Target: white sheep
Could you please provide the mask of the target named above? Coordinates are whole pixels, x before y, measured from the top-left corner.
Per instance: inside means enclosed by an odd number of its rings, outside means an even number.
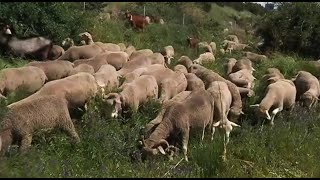
[[[269,120],[271,120],[271,125],[275,124],[274,123],[274,118],[277,113],[282,111],[284,109],[288,109],[292,110],[294,108],[296,96],[296,88],[293,82],[289,80],[283,79],[279,79],[279,80],[267,86],[266,93],[265,97],[264,97],[260,103],[261,104],[250,105],[250,107],[258,107],[257,109],[258,115],[263,117]],[[269,110],[272,110],[272,114],[270,117],[269,113]]]
[[[57,128],[62,128],[67,134],[73,138],[76,143],[80,142],[80,138],[75,129],[74,125],[72,121],[67,107],[67,103],[65,99],[58,96],[52,95],[44,96],[38,97],[30,101],[19,101],[9,105],[8,107],[8,111],[4,118],[1,122],[0,143],[0,150],[3,155],[8,148],[13,142],[22,140],[19,149],[20,152],[25,152],[31,145],[33,135],[35,131],[40,129]]]

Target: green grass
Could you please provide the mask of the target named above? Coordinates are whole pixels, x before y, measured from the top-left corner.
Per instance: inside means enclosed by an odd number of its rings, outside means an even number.
[[[309,59],[305,59],[292,55],[290,56],[276,53],[260,64],[253,64],[257,71],[253,73],[257,79],[255,89],[256,95],[246,100],[247,104],[244,108],[245,115],[241,117],[241,127],[233,129],[228,147],[228,158],[227,162],[222,162],[220,156],[223,150],[223,134],[217,130],[213,141],[210,140],[210,133],[206,133],[204,143],[199,142],[201,132],[192,132],[189,143],[188,150],[189,162],[183,161],[176,165],[184,157],[180,151],[171,162],[168,158],[161,156],[148,157],[144,162],[136,161],[134,157],[138,155],[138,144],[144,125],[155,117],[159,111],[160,104],[152,101],[145,104],[129,118],[110,119],[110,107],[97,96],[90,101],[88,111],[84,112],[79,110],[72,114],[76,128],[82,141],[74,146],[70,144],[70,139],[62,130],[42,131],[36,132],[33,138],[32,148],[27,154],[21,155],[13,148],[8,155],[0,160],[0,177],[137,177],[259,177],[320,177],[319,153],[320,133],[319,106],[309,112],[298,106],[291,113],[286,111],[281,112],[276,116],[274,128],[270,128],[266,123],[261,131],[261,119],[257,118],[252,109],[247,105],[257,103],[262,98],[266,85],[260,80],[267,68],[274,67],[279,68],[286,78],[290,79],[300,70],[306,70],[319,77],[319,71],[308,63]],[[174,23],[176,19],[171,22],[167,19],[168,25],[163,26],[155,24],[148,26],[146,32],[142,33],[127,27],[120,21],[97,22],[95,27],[89,30],[96,36],[96,41],[133,44],[137,49],[149,48],[156,52],[160,52],[161,48],[167,45],[173,45],[176,53],[173,63],[174,65],[181,55],[186,55],[193,59],[197,57],[196,52],[186,47],[186,36],[198,30],[196,27]],[[220,7],[214,5],[208,15],[222,22],[226,22],[239,13],[228,7]],[[241,58],[243,54],[241,53],[230,54],[217,54],[215,62],[203,65],[225,77],[223,65],[229,57]],[[202,40],[215,41],[218,47],[224,36],[218,32],[213,33],[215,29],[207,29],[199,27]],[[0,59],[0,69],[11,67],[22,67],[27,61],[16,59]],[[2,115],[6,104],[17,101],[24,96],[21,91],[9,96],[6,102],[0,101]],[[175,13],[167,5],[166,9],[162,9],[163,13],[170,10],[170,15]],[[255,42],[257,38],[251,37],[246,39]],[[254,121],[259,124],[252,125]]]

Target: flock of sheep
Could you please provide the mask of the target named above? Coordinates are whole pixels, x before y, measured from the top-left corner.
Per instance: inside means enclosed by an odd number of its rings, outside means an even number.
[[[204,48],[206,52],[193,61],[188,56],[182,56],[178,59],[178,63],[173,69],[167,68],[175,54],[173,46],[167,46],[159,53],[146,49],[136,50],[134,46],[127,46],[122,43],[117,44],[111,43],[94,42],[90,33],[84,32],[79,35],[85,45],[75,46],[71,39],[67,39],[63,42],[63,46],[69,46],[66,51],[62,47],[55,45],[51,51],[55,60],[49,61],[33,61],[23,67],[15,68],[8,68],[1,70],[0,91],[2,98],[22,87],[29,93],[33,94],[19,101],[7,106],[8,111],[1,122],[0,147],[2,154],[6,152],[10,146],[19,139],[20,152],[25,152],[31,145],[33,133],[38,129],[61,128],[65,130],[68,135],[72,137],[75,143],[80,142],[80,138],[71,119],[69,110],[84,106],[90,99],[98,94],[102,95],[104,101],[112,107],[111,117],[115,118],[126,113],[128,109],[137,111],[141,105],[152,99],[162,102],[162,107],[157,117],[146,124],[145,129],[150,135],[138,142],[142,145],[141,152],[155,155],[159,153],[169,155],[170,160],[178,149],[176,143],[181,144],[185,159],[188,162],[187,150],[190,130],[202,129],[201,141],[204,139],[205,129],[209,128],[212,140],[216,128],[222,128],[225,132],[224,160],[226,156],[226,147],[233,127],[240,127],[237,120],[242,113],[243,104],[242,98],[253,96],[254,80],[252,62],[256,63],[266,60],[266,56],[245,51],[245,56],[238,60],[230,58],[226,64],[226,79],[209,69],[206,68],[201,64],[215,60],[216,46],[214,42],[198,42],[188,37],[190,47]],[[293,109],[296,100],[300,100],[310,108],[317,102],[320,92],[318,79],[308,72],[300,71],[295,78],[291,80],[286,79],[277,68],[269,68],[266,76],[268,83],[266,94],[261,103],[251,106],[256,108],[258,115],[267,118],[273,124],[275,115],[285,109]],[[229,35],[223,43],[224,48],[221,52],[234,50],[239,51],[245,50],[249,45],[240,43],[236,35]],[[168,140],[171,136],[181,134],[181,141],[174,139]],[[120,92],[113,92],[119,87]],[[123,77],[124,83],[119,82]]]

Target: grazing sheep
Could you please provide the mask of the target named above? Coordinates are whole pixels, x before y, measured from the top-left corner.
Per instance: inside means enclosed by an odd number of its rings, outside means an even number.
[[[198,58],[193,61],[194,63],[202,65],[203,63],[214,62],[215,60],[215,59],[214,55],[210,52],[205,52],[207,53],[200,54]]]
[[[120,87],[119,86],[119,75],[114,67],[110,65],[106,64],[107,65],[102,65],[100,68],[94,75],[95,78],[98,86],[98,87],[103,89],[101,93],[104,93],[105,89],[111,90],[114,88]]]
[[[239,60],[235,63],[235,64],[232,69],[232,70],[231,74],[232,73],[245,69],[248,70],[252,72],[252,71],[256,71],[255,70],[252,66],[252,62],[249,59],[243,58]]]
[[[161,110],[160,111],[156,118],[149,122],[145,127],[145,133],[147,133],[156,126],[163,120],[163,117],[167,108],[170,107],[171,104],[175,102],[180,102],[187,98],[190,95],[191,91],[182,91],[176,95],[171,99],[162,104]]]
[[[193,63],[191,59],[187,56],[181,56],[178,60],[177,64],[180,64],[186,67],[188,71],[189,72],[190,72],[190,68]]]
[[[302,101],[304,105],[308,107],[309,109],[314,105],[317,103],[319,95],[320,95],[320,89],[319,80],[314,76],[310,73],[305,71],[299,71],[295,77],[294,76],[293,81],[296,87],[297,92],[296,97],[296,98],[298,101]]]
[[[159,85],[159,91],[160,91],[159,95],[159,99],[162,103],[170,99],[180,92],[185,91],[187,87],[187,80],[183,72],[173,72],[171,76],[168,78],[163,79]],[[146,73],[141,73],[144,74]]]
[[[138,50],[133,52],[132,53],[130,56],[130,61],[138,57],[143,55],[145,56],[149,56],[153,54],[153,51],[149,49],[140,49],[142,50]]]
[[[76,67],[82,64],[86,64],[92,66],[94,68],[94,72],[97,72],[100,68],[103,65],[108,64],[107,60],[103,58],[98,58],[92,57],[94,58],[84,59],[80,59],[73,62],[75,67]]]
[[[142,55],[138,57],[125,63],[121,69],[117,72],[122,76],[127,74],[139,68],[144,67],[151,65],[157,62],[151,62],[151,59],[146,56]]]
[[[71,38],[67,38],[63,40],[61,44],[64,49],[66,50],[73,46],[74,46],[74,42]]]
[[[243,114],[242,109],[242,103],[240,94],[238,89],[236,85],[220,76],[220,75],[200,65],[194,64],[192,66],[191,64],[190,72],[193,73],[201,79],[204,83],[206,88],[210,87],[210,84],[215,81],[221,81],[226,82],[232,95],[232,103],[230,113],[229,112],[230,117],[229,119],[233,120],[231,121],[235,121],[239,118],[240,114]]]
[[[129,83],[124,84],[122,87],[122,91],[119,93],[110,93],[107,95],[103,97],[107,102],[110,105],[114,107],[111,117],[118,117],[119,113],[122,113],[122,109],[131,108],[135,113],[138,109],[140,104],[147,102],[150,99],[157,99],[158,97],[158,86],[156,80],[153,76],[147,75],[143,75]]]
[[[154,65],[149,65],[145,67],[142,67],[138,68],[131,72],[124,75],[125,81],[122,83],[124,84],[132,81],[136,79],[140,76],[143,74],[141,73],[147,72],[148,76],[149,75],[153,75],[156,79],[157,80],[157,84],[159,84],[162,79],[162,78],[166,78],[163,76],[162,77],[160,72],[160,76],[154,76],[155,75],[153,74],[148,74],[150,72],[159,72],[159,71],[165,74],[167,74],[169,70],[170,73],[171,71],[171,70],[164,67],[163,65],[159,64],[152,64]],[[159,73],[155,73],[158,74],[159,74]]]
[[[72,121],[67,107],[67,103],[65,99],[58,96],[52,95],[46,96],[38,97],[28,102],[23,102],[19,101],[8,106],[8,111],[4,118],[1,122],[0,141],[0,150],[2,155],[4,155],[10,145],[16,142],[20,143],[19,152],[25,152],[31,145],[34,132],[41,129],[56,128],[62,128],[67,134],[73,138],[76,143],[81,141]]]
[[[118,45],[113,43],[109,43],[95,42],[94,44],[98,46],[105,51],[117,52],[121,51],[121,49]]]
[[[252,61],[255,62],[260,62],[267,59],[268,58],[264,55],[260,55],[255,53],[249,52],[245,52],[246,58],[247,58]]]
[[[179,64],[174,67],[174,71],[178,71],[184,73],[184,74],[188,73],[187,68],[184,66],[180,64]]]
[[[269,68],[268,67],[267,72],[263,77],[264,78],[267,80],[268,84],[272,83],[280,79],[285,79],[284,75],[281,73],[279,69],[275,68]]]
[[[94,69],[91,65],[85,64],[81,64],[77,66],[73,69],[73,70],[71,74],[72,75],[76,74],[80,72],[84,72],[88,73],[92,75],[94,75]]]
[[[170,64],[171,63],[171,59],[174,58],[174,50],[173,46],[169,45],[170,46],[165,46],[162,52],[162,54],[164,57],[167,64]]]
[[[119,43],[117,44],[120,48],[120,51],[124,52],[126,49],[126,45],[123,43]]]
[[[190,37],[187,37],[187,43],[189,47],[194,49],[198,46],[196,45],[201,41],[199,39]]]
[[[213,53],[212,52],[212,47],[210,46],[209,45],[207,42],[199,42],[197,46],[198,48],[198,52],[202,53],[207,52]]]
[[[129,61],[129,56],[124,52],[107,52],[99,54],[93,58],[96,60],[99,59],[105,59],[107,63],[113,66],[118,70],[120,70],[123,66],[125,63]]]
[[[226,64],[226,75],[230,75],[228,74],[232,73],[233,68],[237,62],[238,61],[234,58],[229,58],[227,63]]]
[[[182,147],[184,155],[185,160],[188,161],[187,153],[189,138],[190,130],[198,129],[198,128],[202,130],[202,138],[204,135],[204,131],[207,126],[212,122],[214,111],[214,102],[212,96],[206,90],[192,91],[187,98],[182,101],[178,102],[174,102],[166,109],[164,114],[163,119],[160,123],[147,139],[140,141],[143,146],[143,153],[155,155],[159,153],[159,150],[162,154],[166,154],[165,150],[167,151],[171,147],[166,139],[171,136],[181,134]],[[166,145],[167,147],[164,151],[162,145]]]
[[[95,44],[90,44],[92,45],[74,46],[70,47],[64,54],[57,59],[58,60],[67,60],[72,62],[79,59],[84,59],[91,58],[97,55],[98,54],[102,53],[104,50],[97,45]]]
[[[84,40],[84,44],[82,45],[89,45],[94,44],[94,42],[92,36],[89,32],[85,32],[81,33],[78,35],[83,42]]]
[[[219,49],[219,51],[221,54],[225,54],[225,50],[223,49]]]
[[[43,70],[37,67],[29,66],[25,67],[15,68],[10,68],[2,69],[0,72],[0,91],[1,97],[6,96],[10,93],[16,91],[17,89],[24,88],[23,90],[28,93],[33,93],[40,89],[44,84],[47,80],[47,77],[43,71]]]
[[[210,42],[209,45],[211,48],[213,54],[215,55],[216,53],[217,47],[215,42]]]
[[[239,43],[239,40],[237,36],[235,35],[228,35],[226,39],[232,41],[236,43]]]
[[[225,130],[224,143],[224,153],[223,158],[225,161],[226,157],[226,147],[229,141],[230,132],[232,131],[232,126],[240,127],[239,125],[235,123],[228,120],[227,116],[229,112],[232,100],[232,97],[227,84],[225,82],[221,81],[214,81],[207,90],[212,96],[214,100],[214,114],[212,123],[215,123],[211,125],[212,131],[211,141],[212,139],[213,141],[213,136],[215,131],[215,127],[219,127],[224,129]]]
[[[74,65],[74,64],[68,61],[60,60],[55,60],[51,61],[33,61],[25,65],[26,67],[28,66],[32,66],[37,67],[43,70],[43,71],[46,75],[49,82],[50,81],[60,79],[71,75],[72,73],[73,75]]]
[[[154,53],[148,56],[148,57],[151,61],[152,64],[161,64],[165,65],[165,57],[160,53]]]
[[[280,79],[280,80],[268,85],[266,90],[266,94],[265,96],[260,103],[261,104],[250,105],[250,107],[257,107],[257,111],[258,115],[263,117],[269,120],[271,120],[271,125],[275,124],[274,123],[274,118],[277,113],[282,111],[284,109],[288,109],[292,110],[294,108],[296,96],[296,88],[293,82],[289,80],[284,79]],[[268,111],[270,110],[272,111],[272,115],[270,116]]]
[[[136,51],[135,47],[131,45],[130,45],[123,51],[128,54],[129,58],[132,54],[132,53]]]
[[[186,73],[185,76],[187,80],[187,86],[186,90],[189,91],[193,91],[201,89],[205,89],[205,86],[202,80],[194,74],[192,73]]]
[[[94,97],[98,91],[97,84],[95,79],[94,76],[88,73],[84,72],[80,72],[80,73],[75,74],[62,79],[51,81],[45,84],[40,90],[28,97],[20,101],[29,101],[39,96],[43,96],[54,95],[60,96],[67,100],[69,110],[80,107],[84,106],[87,101],[92,97]]]
[[[254,85],[253,81],[256,79],[252,74],[251,70],[243,69],[233,73],[229,74],[228,77],[230,81],[239,87],[244,87],[246,88],[253,89]]]
[[[50,60],[54,60],[58,58],[64,54],[65,52],[65,51],[61,46],[57,45],[53,45],[50,51],[49,50],[48,59]]]

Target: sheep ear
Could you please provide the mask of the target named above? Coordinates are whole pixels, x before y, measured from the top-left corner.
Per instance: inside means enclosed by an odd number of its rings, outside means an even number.
[[[259,107],[261,105],[257,104],[253,104],[255,105],[250,105],[250,107]]]
[[[161,148],[163,147],[159,145],[157,148],[164,156],[166,154],[163,148]]]

